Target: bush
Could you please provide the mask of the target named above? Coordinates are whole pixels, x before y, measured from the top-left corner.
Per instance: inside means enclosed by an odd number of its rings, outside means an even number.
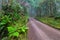
[[[1,36],[0,34],[1,38],[5,39],[6,36],[8,40],[11,39],[13,38],[11,37],[15,38],[14,37],[18,38],[20,34],[25,34],[26,33],[28,28],[26,27],[27,19],[28,19],[27,16],[27,12],[24,10],[26,10],[25,7],[22,6],[18,3],[12,2],[11,4],[7,4],[2,6],[2,11],[0,17],[0,32]],[[24,14],[24,12],[25,12],[25,13]]]

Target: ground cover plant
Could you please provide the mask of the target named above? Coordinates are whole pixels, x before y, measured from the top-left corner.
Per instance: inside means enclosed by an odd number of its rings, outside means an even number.
[[[37,18],[38,20],[46,24],[49,24],[47,25],[54,27],[52,28],[60,29],[60,19],[56,18],[58,19],[46,17],[40,17],[42,18]]]
[[[28,29],[26,25],[28,17],[27,18],[27,13],[26,8],[15,1],[14,0],[9,4],[4,5],[3,4],[2,9],[0,13],[0,40],[25,40],[26,39],[27,29]]]

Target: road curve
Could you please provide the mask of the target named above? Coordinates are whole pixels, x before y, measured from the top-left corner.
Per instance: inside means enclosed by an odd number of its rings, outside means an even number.
[[[31,40],[60,40],[60,31],[57,30],[49,26],[38,21],[32,18],[30,18],[29,21],[30,22],[26,25],[29,27],[28,34],[28,39]]]

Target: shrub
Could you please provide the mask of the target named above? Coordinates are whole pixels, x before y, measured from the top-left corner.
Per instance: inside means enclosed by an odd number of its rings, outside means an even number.
[[[1,38],[5,39],[6,36],[8,40],[10,39],[8,38],[12,39],[12,37],[17,37],[15,38],[19,37],[20,34],[25,34],[26,33],[28,28],[26,27],[27,19],[28,19],[27,16],[27,12],[24,11],[26,10],[25,7],[22,6],[18,3],[12,2],[11,4],[7,4],[2,6],[2,11],[0,17],[0,32],[1,36],[0,34]],[[25,12],[25,13],[24,14],[24,12]]]

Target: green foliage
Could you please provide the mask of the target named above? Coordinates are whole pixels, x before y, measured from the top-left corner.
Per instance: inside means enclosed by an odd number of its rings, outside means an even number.
[[[45,1],[40,3],[40,6],[36,8],[37,10],[37,14],[36,19],[42,22],[51,26],[55,28],[60,29],[60,20],[59,22],[60,18],[60,13],[59,9],[60,11],[59,7],[60,8],[59,4],[60,4],[57,0],[45,0]]]
[[[18,37],[19,35],[19,33],[18,32],[14,32],[11,34],[9,34],[9,37]]]
[[[17,29],[16,28],[11,26],[12,27],[6,27],[8,28],[8,32],[11,33],[15,32]]]
[[[51,18],[45,17],[47,18],[43,18],[37,19],[40,21],[53,27],[53,28],[60,29],[60,21],[58,20],[53,19],[55,18]]]
[[[4,10],[5,13],[4,13],[5,15],[9,15],[10,17],[12,17],[13,20],[16,20],[19,19],[19,13],[18,14],[19,10],[18,9],[21,9],[17,7],[15,9],[13,9],[12,5],[5,5],[5,6],[4,5],[2,9]],[[15,7],[15,6],[14,6]],[[18,9],[17,8],[18,8]],[[17,16],[17,17],[16,17]]]
[[[19,32],[24,33],[26,32],[28,28],[24,25],[24,26],[20,28],[21,31]]]
[[[9,18],[9,16],[4,15],[3,17],[2,15],[0,22],[1,20],[0,25],[0,29],[1,27],[0,32],[5,26],[5,24],[7,27],[8,24],[9,23],[10,23],[11,18]],[[7,25],[6,25],[6,24],[7,24]]]
[[[56,13],[57,15],[57,4],[55,3],[58,3],[54,1],[56,0],[46,0],[42,2],[41,2],[39,6],[38,8],[37,6],[37,13],[38,11],[37,16],[42,17],[54,17],[55,15]]]
[[[27,21],[28,17],[27,19],[27,13],[26,8],[20,5],[19,3],[12,1],[11,4],[7,4],[2,6],[2,12],[0,12],[1,16],[0,14],[0,32],[1,36],[0,34],[1,38],[5,39],[5,38],[7,35],[8,40],[10,38],[11,40],[13,36],[14,37],[18,38],[20,36],[18,35],[24,34],[26,34],[28,28],[26,26]],[[9,32],[6,32],[7,31]],[[23,36],[24,36],[25,35],[23,35]],[[6,34],[6,35],[5,35],[5,34]]]
[[[56,13],[55,16],[56,21],[58,19],[60,19],[60,13]]]
[[[28,28],[26,26],[20,27],[17,26],[13,27],[11,26],[6,28],[8,28],[9,35],[8,33],[9,37],[18,37],[20,33],[21,34],[25,34],[26,33]]]

